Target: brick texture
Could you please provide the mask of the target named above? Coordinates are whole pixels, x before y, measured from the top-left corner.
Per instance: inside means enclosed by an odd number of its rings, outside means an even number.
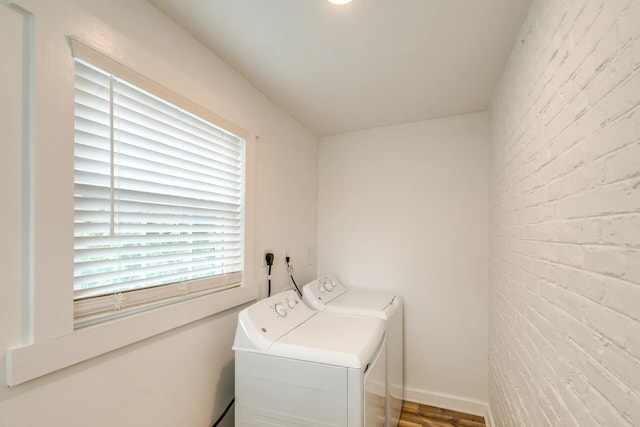
[[[495,94],[491,108],[492,147],[491,158],[491,192],[490,345],[489,402],[497,427],[592,426],[640,426],[640,0],[532,0],[531,9]]]

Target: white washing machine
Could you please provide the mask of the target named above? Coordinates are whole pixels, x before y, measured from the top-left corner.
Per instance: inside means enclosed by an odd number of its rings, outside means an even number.
[[[379,319],[338,315],[314,311],[302,303],[295,292],[287,291],[262,300],[240,312],[234,345],[235,355],[235,426],[305,426],[384,427],[386,416],[386,341],[383,322]]]
[[[349,290],[334,276],[328,276],[319,278],[305,285],[302,290],[304,302],[313,309],[322,312],[362,316],[385,320],[387,341],[387,397],[387,427],[397,427],[401,413],[404,394],[403,341],[403,303],[400,296],[391,294],[374,292]]]

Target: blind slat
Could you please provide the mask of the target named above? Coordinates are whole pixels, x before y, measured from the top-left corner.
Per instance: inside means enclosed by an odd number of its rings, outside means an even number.
[[[189,224],[185,225],[181,224],[171,225],[151,223],[143,224],[129,224],[118,222],[114,224],[114,235],[120,235],[136,234],[140,235],[154,233],[171,233],[175,234],[182,233],[203,233],[203,235],[231,233],[237,233],[241,228],[240,224],[232,226],[215,226],[216,231],[212,231],[211,225]],[[88,224],[75,222],[75,230],[74,235],[77,236],[104,233],[105,223]]]
[[[227,233],[224,235],[208,235],[204,236],[192,234],[162,235],[124,236],[74,236],[74,248],[77,250],[95,248],[109,248],[112,246],[123,245],[121,246],[132,245],[159,244],[178,242],[198,242],[207,241],[215,243],[219,243],[241,241],[242,236],[241,233]]]
[[[225,204],[211,204],[209,208],[204,208],[184,206],[173,206],[171,213],[167,213],[167,205],[141,202],[119,200],[117,207],[117,211],[121,213],[132,213],[143,212],[149,214],[162,214],[180,216],[212,217],[231,218],[241,220],[241,212],[236,206]],[[100,198],[78,197],[75,200],[76,212],[81,215],[82,212],[103,211],[110,209],[110,201],[108,197]]]
[[[75,262],[75,271],[89,280],[97,275],[102,276],[106,273],[118,273],[125,276],[130,273],[137,275],[146,275],[160,273],[167,271],[181,270],[202,265],[217,266],[236,265],[241,255],[238,250],[216,251],[182,252],[156,255],[144,254],[135,254],[145,256],[139,256],[126,258],[104,259],[97,261],[87,261]],[[100,273],[92,274],[81,274],[85,271],[99,271]]]
[[[240,218],[238,214],[234,215],[228,215],[213,214],[206,216],[195,215],[165,214],[165,213],[154,215],[144,212],[123,212],[119,210],[116,214],[117,216],[116,220],[120,223],[140,223],[152,221],[155,224],[167,225],[168,229],[173,225],[190,225],[213,226],[232,227],[237,226]],[[107,211],[81,211],[76,211],[75,222],[79,224],[86,223],[92,223],[109,222],[111,219],[111,213]],[[212,227],[211,232],[216,232]]]
[[[237,251],[242,248],[240,239],[236,241],[214,242],[208,241],[168,242],[157,243],[152,245],[121,246],[119,254],[127,256],[137,256],[141,255],[148,256],[152,256],[167,253],[187,253],[191,251],[204,249],[221,253],[225,251]],[[108,259],[114,256],[112,248],[76,248],[75,255],[78,262],[83,262],[88,259]]]

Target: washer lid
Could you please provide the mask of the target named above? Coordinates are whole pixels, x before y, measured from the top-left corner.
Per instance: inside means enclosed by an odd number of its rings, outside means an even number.
[[[299,301],[298,295],[291,291],[287,291],[257,302],[239,313],[235,339],[233,349],[237,351],[246,351],[351,368],[362,368],[373,357],[384,338],[384,323],[381,319],[349,316],[314,311]]]
[[[332,365],[361,369],[369,362],[381,344],[384,337],[384,324],[381,320],[373,318],[345,316],[322,312],[318,313],[279,339],[265,352],[277,356]]]

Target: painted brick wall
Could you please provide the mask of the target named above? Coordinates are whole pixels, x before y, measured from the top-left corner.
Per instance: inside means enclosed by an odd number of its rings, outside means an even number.
[[[531,9],[491,105],[492,149],[491,157],[492,257],[490,272],[490,406],[496,426],[580,426],[640,426],[640,0],[532,0]]]

